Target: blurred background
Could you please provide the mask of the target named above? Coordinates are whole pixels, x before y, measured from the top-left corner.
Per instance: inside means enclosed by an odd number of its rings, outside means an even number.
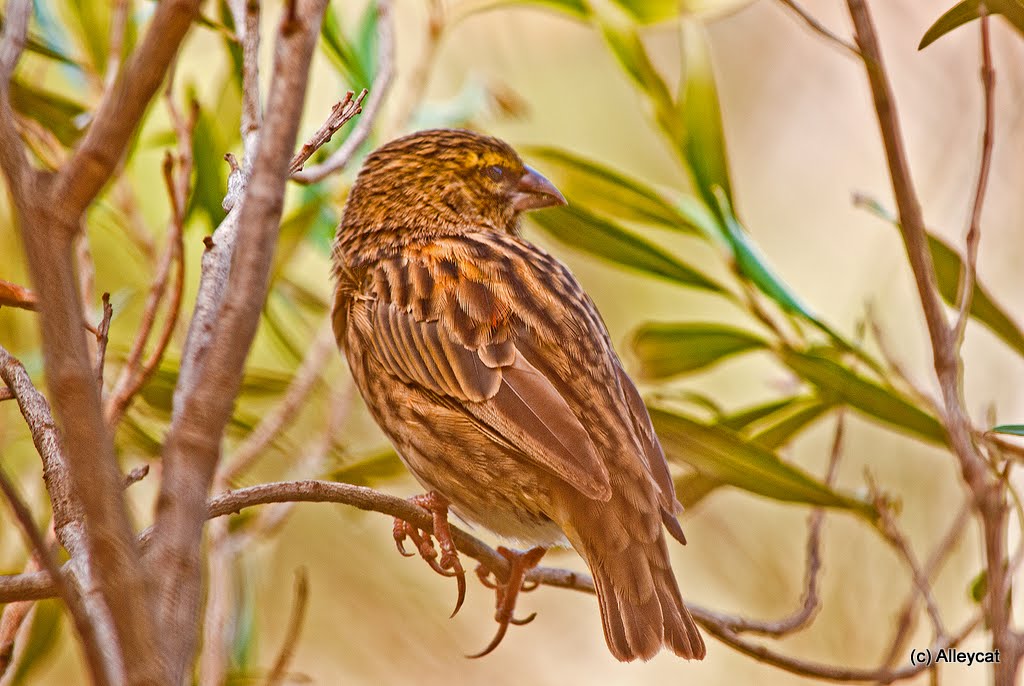
[[[408,130],[464,124],[506,139],[589,215],[548,215],[526,225],[526,235],[564,259],[594,299],[641,390],[679,412],[714,424],[743,409],[799,395],[808,382],[757,344],[722,363],[659,372],[636,329],[654,322],[712,322],[775,340],[741,303],[592,249],[603,220],[720,283],[739,283],[721,241],[643,220],[588,190],[588,176],[552,148],[641,182],[670,203],[701,197],[701,189],[656,121],[657,105],[631,77],[598,24],[562,8],[582,3],[395,0],[394,81],[365,150]],[[869,307],[890,352],[919,386],[937,398],[928,339],[899,235],[890,223],[853,203],[855,192],[894,208],[863,66],[847,53],[813,33],[778,1],[690,2],[684,20],[647,21],[610,1],[588,5],[638,35],[656,71],[673,92],[708,55],[720,105],[733,209],[766,264],[813,318],[878,358],[881,348],[862,323]],[[543,684],[799,684],[813,681],[759,663],[710,638],[702,664],[662,655],[646,664],[620,665],[607,653],[594,597],[545,587],[520,599],[520,614],[538,611],[534,624],[512,630],[494,655],[467,661],[493,635],[493,595],[471,579],[466,606],[450,621],[455,585],[394,551],[389,518],[334,505],[303,503],[267,522],[251,512],[231,519],[230,532],[257,526],[239,554],[228,556],[230,683],[257,683],[276,655],[291,610],[294,571],[309,570],[309,609],[289,675],[294,683]],[[856,510],[866,497],[866,468],[899,508],[899,522],[919,559],[926,559],[967,497],[953,459],[941,445],[865,411],[847,411],[842,463],[823,531],[822,608],[811,627],[774,643],[781,652],[824,663],[871,668],[883,659],[912,580],[898,556]],[[982,111],[977,23],[955,30],[920,52],[917,43],[951,0],[871,2],[897,99],[914,176],[930,230],[960,252],[978,167]],[[784,616],[801,604],[809,506],[717,478],[703,497],[692,497],[682,522],[690,544],[672,550],[684,598],[702,606],[764,620]],[[202,109],[193,144],[196,169],[186,231],[184,309],[167,354],[117,430],[123,469],[158,459],[205,237],[217,225],[228,171],[220,156],[239,149],[236,68],[218,25],[229,20],[217,2],[203,6],[213,25],[193,28],[177,68],[175,97],[197,99]],[[343,174],[311,187],[290,186],[273,284],[224,451],[229,455],[281,398],[320,328],[330,291],[327,250],[359,158]],[[108,360],[108,386],[132,344],[167,224],[168,202],[160,174],[162,156],[175,144],[163,104],[155,101],[122,176],[89,213],[87,231],[95,275],[89,310],[98,321],[99,292],[111,292],[114,311]],[[353,393],[342,357],[332,353],[307,402],[234,487],[299,476],[345,479],[404,496],[418,491]],[[1024,158],[1024,45],[1009,23],[992,21],[996,89],[995,144],[978,264],[980,282],[1011,322],[1024,322],[1021,163]],[[103,54],[110,4],[99,0],[37,4],[35,34],[76,64],[30,55],[18,69],[27,105],[43,128],[70,127],[52,142],[56,151],[73,139],[99,92],[89,72]],[[335,38],[326,37],[315,64],[299,138],[312,134],[345,90],[370,87],[377,68],[374,9],[359,1],[334,1]],[[967,408],[979,424],[1019,423],[1024,416],[1022,351],[973,319],[964,344]],[[81,669],[66,619],[52,600],[37,608],[30,648],[13,683],[74,683]],[[952,632],[977,611],[972,592],[982,561],[977,525],[970,523],[934,582],[935,597]],[[45,524],[45,494],[32,441],[14,402],[0,404],[0,455]],[[821,483],[838,416],[832,404],[772,448],[784,462]],[[0,307],[0,343],[20,358],[41,387],[42,366],[34,312]],[[6,197],[0,203],[0,278],[28,285],[28,273]],[[20,572],[27,555],[6,508],[0,511],[0,572]],[[842,37],[853,35],[843,3],[806,0],[804,8]],[[128,490],[139,528],[149,523],[158,480],[152,475]],[[977,684],[989,679],[983,668],[958,665],[941,670],[943,684]],[[776,319],[808,343],[835,340],[778,309]],[[279,4],[265,2],[264,80],[269,69]],[[584,569],[573,551],[550,552],[544,563]],[[925,648],[933,636],[922,614],[908,646]],[[693,473],[682,448],[673,467],[682,484]],[[153,5],[133,2],[133,18],[143,27]],[[1012,521],[1010,548],[1019,543],[1019,523]],[[964,645],[983,650],[984,636]]]

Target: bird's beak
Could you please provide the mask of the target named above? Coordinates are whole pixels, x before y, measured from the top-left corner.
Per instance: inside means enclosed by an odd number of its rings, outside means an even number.
[[[523,211],[567,204],[566,200],[559,190],[547,179],[529,166],[525,166],[526,172],[519,180],[512,195],[512,206],[517,211]]]

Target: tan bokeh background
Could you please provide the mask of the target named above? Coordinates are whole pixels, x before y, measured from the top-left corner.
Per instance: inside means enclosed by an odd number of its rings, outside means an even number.
[[[289,613],[293,570],[308,568],[312,601],[292,670],[318,684],[754,684],[798,684],[810,681],[759,664],[710,639],[706,661],[689,665],[665,654],[646,664],[618,665],[604,647],[596,603],[590,596],[546,588],[522,597],[520,614],[540,612],[533,625],[512,629],[500,649],[482,661],[462,658],[485,645],[492,631],[492,596],[471,579],[468,601],[458,617],[448,620],[455,585],[394,552],[388,519],[331,505],[300,505],[279,535],[247,552],[239,571],[257,601],[257,666],[273,661]],[[892,346],[920,383],[934,389],[920,311],[895,230],[851,204],[851,192],[866,192],[892,207],[884,161],[862,68],[847,55],[810,32],[777,2],[760,0],[708,20],[738,209],[759,245],[791,287],[838,329],[850,334],[868,302],[873,303]],[[492,113],[477,118],[484,128],[517,144],[557,145],[664,186],[682,188],[687,179],[649,123],[646,107],[593,30],[553,12],[514,8],[473,16],[446,36],[427,88],[428,103],[448,102],[472,83],[508,88],[528,104],[528,116],[515,120]],[[912,165],[927,220],[935,232],[960,245],[976,173],[981,116],[977,29],[968,25],[919,53],[916,42],[952,0],[902,0],[872,2],[897,97]],[[807,511],[725,489],[683,516],[690,545],[674,550],[674,563],[685,598],[705,606],[763,619],[795,610],[801,591]],[[911,583],[897,557],[872,532],[847,514],[828,517],[824,539],[823,607],[813,627],[780,643],[780,649],[807,659],[868,667],[885,654],[895,615]],[[1024,321],[1021,163],[1024,158],[1024,49],[1018,36],[998,19],[993,25],[997,85],[996,143],[979,260],[980,278],[1018,322]],[[919,557],[926,557],[963,500],[951,457],[852,415],[839,483],[850,490],[862,489],[865,466],[902,504],[901,520]],[[569,264],[595,299],[618,343],[643,320],[741,320],[713,300],[610,267],[530,231]],[[1024,419],[1023,365],[986,331],[972,324],[966,338],[968,409],[980,419],[992,406],[1000,423]],[[793,380],[756,355],[682,382],[736,408],[768,397]],[[971,529],[936,584],[936,596],[951,628],[973,612],[967,588],[980,567],[978,532]],[[397,80],[391,104],[401,99],[421,52],[425,12],[420,0],[398,0]],[[37,496],[41,490],[34,456],[13,404],[0,405],[0,446],[6,463],[21,469],[23,490]],[[221,48],[207,32],[193,32],[178,79],[192,77],[201,95],[212,63],[225,70]],[[815,474],[822,474],[834,424],[830,419],[800,437],[785,456]],[[345,86],[325,64],[318,64],[301,131],[311,132]],[[653,27],[643,34],[671,83],[678,73],[678,37],[672,28]],[[0,309],[0,344],[25,351],[33,346],[31,314]],[[77,652],[66,639],[51,661],[34,674],[39,684],[75,683]],[[382,442],[360,409],[347,424],[347,447],[366,454]],[[804,7],[842,36],[851,34],[842,3],[807,0]],[[297,261],[305,282],[326,294],[328,269],[325,258],[309,249]],[[4,510],[0,535],[0,563],[17,570],[24,551]],[[17,256],[5,279],[24,280],[19,249],[5,209],[0,251]],[[988,678],[978,666],[944,669],[943,684],[974,685]],[[131,492],[141,522],[149,518],[154,483],[142,483]],[[154,174],[154,201],[144,209],[158,222],[165,202]],[[550,553],[546,563],[581,567],[573,552]],[[381,484],[392,493],[415,493],[411,478]],[[347,373],[339,359],[329,366],[330,384],[344,384]],[[266,345],[255,352],[262,367],[281,366]],[[200,247],[192,244],[188,269],[193,293]],[[931,635],[922,621],[912,645],[925,648]],[[285,465],[267,465],[261,475],[283,474]],[[116,264],[99,262],[98,279]],[[345,17],[356,17],[360,7],[344,7]]]

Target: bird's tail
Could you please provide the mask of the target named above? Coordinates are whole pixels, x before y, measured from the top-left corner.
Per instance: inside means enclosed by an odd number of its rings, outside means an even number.
[[[677,655],[687,659],[704,659],[705,645],[692,618],[683,601],[669,561],[664,534],[659,530],[655,542],[629,538],[618,551],[610,554],[607,540],[588,545],[585,539],[579,547],[588,561],[595,583],[606,642],[613,655],[620,661],[649,660],[665,646]]]

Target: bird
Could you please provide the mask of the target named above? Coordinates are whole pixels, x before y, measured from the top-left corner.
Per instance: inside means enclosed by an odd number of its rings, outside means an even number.
[[[431,511],[441,555],[439,560],[428,535],[397,519],[394,534],[400,549],[408,536],[435,570],[460,579],[458,608],[465,593],[464,575],[447,523],[448,511],[516,545],[532,547],[524,553],[500,546],[512,570],[503,582],[488,582],[487,570],[477,572],[488,586],[496,587],[498,634],[481,656],[496,648],[509,624],[527,623],[512,613],[526,574],[549,547],[571,545],[587,563],[594,581],[606,644],[618,661],[649,660],[664,648],[685,659],[704,659],[706,646],[681,595],[671,566],[666,535],[686,544],[677,516],[682,511],[663,452],[642,399],[615,352],[607,329],[592,300],[564,263],[522,236],[521,221],[524,212],[567,204],[561,192],[501,139],[463,129],[434,129],[413,133],[385,143],[367,156],[348,195],[332,249],[334,292],[331,319],[334,334],[368,410],[427,493],[414,501]]]

